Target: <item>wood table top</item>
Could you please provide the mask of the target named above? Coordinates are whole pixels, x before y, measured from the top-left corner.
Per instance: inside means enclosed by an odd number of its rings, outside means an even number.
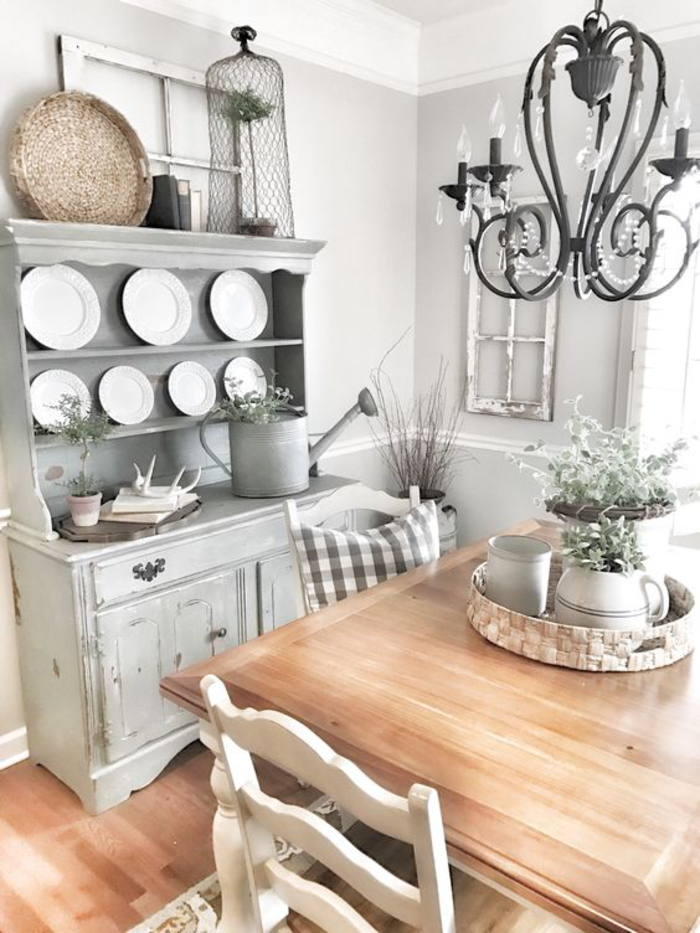
[[[163,695],[206,718],[198,683],[206,672],[222,677],[236,705],[281,710],[301,720],[386,786],[403,795],[416,780],[439,789],[450,858],[586,929],[648,933],[689,933],[700,917],[700,658],[692,655],[665,669],[640,673],[583,673],[542,664],[509,653],[483,640],[466,621],[466,600],[471,572],[486,555],[484,541],[459,551],[163,680]],[[532,519],[509,530],[557,543],[557,525]]]

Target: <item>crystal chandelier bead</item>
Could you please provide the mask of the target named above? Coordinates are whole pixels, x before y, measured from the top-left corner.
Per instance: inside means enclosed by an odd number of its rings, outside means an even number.
[[[588,172],[593,171],[598,168],[602,160],[602,154],[594,147],[594,131],[593,127],[589,125],[586,131],[586,145],[578,153],[576,157],[576,164],[579,169],[584,172]]]
[[[668,145],[669,141],[669,116],[667,112],[664,117],[661,130],[660,139],[660,145],[662,149],[666,149]]]
[[[542,105],[538,105],[536,112],[537,114],[534,137],[536,141],[540,142],[543,137],[543,120],[544,108]]]
[[[436,223],[439,227],[443,224],[444,218],[443,199],[442,191],[438,196],[437,204],[436,217]]]
[[[463,266],[463,270],[466,275],[470,274],[471,266],[471,251],[470,244],[465,244],[465,252]]]
[[[523,114],[522,110],[517,121],[514,140],[513,149],[514,156],[517,160],[521,157],[523,149],[522,143],[523,127]]]
[[[637,140],[641,139],[642,133],[642,101],[640,97],[636,102],[635,107],[633,125],[633,138]]]

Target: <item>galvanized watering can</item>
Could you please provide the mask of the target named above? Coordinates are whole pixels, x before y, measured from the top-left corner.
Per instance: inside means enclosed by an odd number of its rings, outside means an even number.
[[[287,496],[304,491],[309,487],[309,472],[342,432],[361,412],[371,418],[377,414],[377,406],[370,391],[365,387],[359,394],[357,402],[313,447],[309,445],[306,414],[289,407],[281,412],[278,420],[264,424],[255,424],[229,420],[228,425],[231,465],[230,469],[214,452],[206,441],[205,430],[217,412],[212,410],[200,426],[200,440],[207,454],[231,477],[233,494],[240,497],[262,498]]]

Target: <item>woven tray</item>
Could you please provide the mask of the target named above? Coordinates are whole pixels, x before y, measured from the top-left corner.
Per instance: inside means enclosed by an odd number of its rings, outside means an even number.
[[[138,226],[146,215],[152,197],[152,180],[145,151],[135,131],[121,113],[99,98],[89,94],[71,91],[57,93],[43,98],[24,112],[13,131],[10,146],[10,169],[17,193],[31,217],[55,221]]]
[[[554,597],[562,569],[560,559],[555,557],[552,566],[546,611],[542,618],[527,617],[494,603],[484,596],[486,564],[481,564],[473,574],[468,599],[467,618],[476,631],[490,642],[513,653],[548,664],[584,671],[609,672],[636,672],[663,667],[677,662],[693,650],[697,615],[693,594],[680,582],[670,577],[665,577],[670,597],[670,612],[665,620],[645,630],[617,631],[571,626],[557,623],[554,618]]]

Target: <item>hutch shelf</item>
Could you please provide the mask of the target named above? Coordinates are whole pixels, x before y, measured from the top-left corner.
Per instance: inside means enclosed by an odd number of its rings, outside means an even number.
[[[177,414],[167,395],[167,372],[179,361],[194,357],[213,374],[221,399],[224,366],[237,355],[251,356],[292,390],[296,405],[306,405],[303,287],[322,242],[15,220],[0,223],[0,422],[12,513],[5,530],[10,550],[30,756],[72,787],[91,813],[109,808],[152,780],[178,751],[198,736],[194,718],[160,697],[159,682],[164,675],[275,628],[295,617],[291,567],[280,500],[235,499],[228,482],[198,444],[198,419]],[[36,430],[31,414],[30,387],[33,377],[50,368],[72,369],[87,384],[96,406],[99,378],[110,366],[126,363],[139,367],[151,381],[156,401],[150,418],[138,425],[117,427],[112,437],[94,451],[92,470],[107,491],[132,480],[134,461],[146,464],[157,453],[159,480],[169,480],[181,466],[202,467],[202,512],[189,525],[150,539],[97,546],[60,540],[53,527],[64,511],[65,490],[59,483],[77,470],[77,451]],[[102,319],[91,344],[74,351],[47,350],[36,344],[23,328],[20,288],[22,274],[31,267],[58,263],[72,265],[90,280],[99,297]],[[180,277],[192,299],[193,321],[182,342],[166,347],[146,346],[129,330],[120,309],[121,290],[130,273],[139,268],[166,268]],[[228,269],[244,269],[256,278],[266,294],[269,310],[268,324],[258,340],[236,343],[218,332],[209,314],[208,295],[215,276]],[[299,499],[310,502],[350,481],[321,475]],[[213,444],[223,460],[228,457],[225,425],[212,426]]]

